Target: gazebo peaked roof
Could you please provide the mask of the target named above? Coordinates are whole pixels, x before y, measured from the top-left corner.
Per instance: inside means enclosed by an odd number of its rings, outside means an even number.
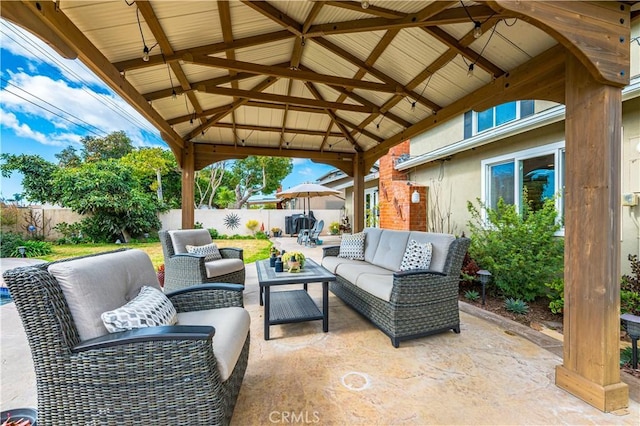
[[[566,104],[565,255],[565,315],[563,364],[556,369],[556,384],[603,410],[612,411],[628,405],[628,388],[620,379],[617,351],[619,342],[620,202],[621,88],[630,82],[630,23],[639,16],[639,2],[537,1],[271,1],[92,1],[3,1],[1,15],[38,35],[67,57],[80,59],[157,128],[177,158],[183,173],[183,228],[194,226],[194,171],[219,160],[257,155],[307,158],[333,165],[354,178],[353,229],[359,231],[364,226],[364,177],[372,165],[393,146],[472,109],[479,110],[517,99],[546,99]]]
[[[309,158],[334,165],[351,175],[356,153],[370,166],[393,145],[473,108],[480,110],[511,99],[547,99],[564,102],[564,45],[580,54],[602,81],[622,86],[629,80],[628,44],[598,36],[605,29],[628,34],[630,2],[604,5],[548,2],[530,8],[528,2],[374,1],[72,1],[4,2],[1,15],[41,35],[66,57],[78,57],[156,126],[182,166],[188,152],[197,170],[223,158],[236,158],[254,154]],[[535,19],[559,18],[541,24],[520,13],[532,14]],[[611,52],[596,59],[591,57],[594,49]],[[143,59],[145,47],[148,51],[148,62]],[[574,26],[584,28],[573,35]]]

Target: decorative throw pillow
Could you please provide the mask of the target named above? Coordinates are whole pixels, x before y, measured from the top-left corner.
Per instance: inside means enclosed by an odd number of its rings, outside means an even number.
[[[407,246],[399,270],[404,271],[416,269],[428,269],[431,263],[432,251],[432,245],[430,242],[424,243],[419,243],[415,240],[412,239]]]
[[[210,243],[202,246],[186,245],[185,247],[188,253],[200,254],[205,255],[205,262],[222,259],[219,249],[215,243]]]
[[[338,257],[356,260],[364,260],[364,250],[365,234],[363,232],[350,235],[343,235],[342,238],[339,252]]]
[[[101,317],[106,328],[111,333],[139,328],[168,325],[174,325],[177,321],[177,313],[175,308],[171,302],[164,293],[156,288],[148,286],[143,286],[137,296],[122,307],[111,311],[104,312]]]

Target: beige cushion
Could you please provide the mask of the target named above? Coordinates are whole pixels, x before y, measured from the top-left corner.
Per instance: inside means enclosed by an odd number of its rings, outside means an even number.
[[[335,274],[337,269],[339,265],[346,264],[351,264],[356,265],[361,264],[365,264],[365,261],[357,260],[352,259],[340,258],[336,256],[327,256],[322,259],[322,266],[326,269],[330,271],[331,273]]]
[[[443,272],[451,243],[455,240],[455,236],[450,234],[438,233],[431,233],[412,231],[409,236],[410,238],[415,240],[420,243],[431,242],[432,246],[432,256],[429,268],[431,271]]]
[[[140,250],[127,250],[125,251],[106,254],[52,264],[48,267],[48,271],[56,278],[68,303],[70,311],[81,340],[85,340],[104,335],[108,333],[101,319],[101,313],[121,307],[136,297],[143,286],[150,286],[160,289],[156,273],[149,257],[146,253]]]
[[[188,230],[176,230],[168,231],[173,245],[174,251],[176,254],[187,253],[186,245],[203,246],[212,243],[211,235],[207,229],[190,229]]]
[[[237,258],[222,258],[222,259],[211,261],[205,263],[205,267],[209,278],[223,275],[235,272],[242,270],[245,266],[242,260]]]
[[[361,274],[367,273],[383,275],[392,275],[393,271],[388,270],[375,265],[370,264],[363,262],[357,265],[353,264],[343,264],[338,266],[336,270],[335,274],[340,276],[353,284],[356,284],[358,279]]]
[[[363,232],[366,234],[365,243],[365,258],[364,260],[372,264],[383,230],[379,228],[365,228]]]
[[[383,230],[378,245],[374,259],[371,263],[393,271],[398,271],[408,242],[409,232],[405,231]]]
[[[239,357],[249,331],[250,323],[250,317],[247,311],[240,307],[228,307],[208,310],[185,312],[178,313],[178,325],[198,325],[213,326],[215,329],[215,334],[213,338],[213,348],[219,371],[222,380],[226,381],[231,375]]]
[[[381,299],[386,301],[390,301],[393,285],[393,273],[390,272],[387,274],[363,273],[359,275],[355,284],[356,286]]]
[[[173,325],[177,322],[177,313],[175,308],[167,296],[160,290],[156,288],[148,286],[143,286],[138,295],[132,300],[123,306],[114,310],[104,312],[101,316],[104,324],[108,331],[112,333],[130,330],[140,328]]]

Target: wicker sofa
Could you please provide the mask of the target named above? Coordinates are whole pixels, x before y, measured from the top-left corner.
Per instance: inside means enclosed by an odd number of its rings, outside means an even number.
[[[397,348],[402,341],[448,330],[460,333],[458,301],[458,285],[463,259],[470,243],[469,238],[457,238],[452,235],[412,231],[399,231],[374,228],[365,228],[364,261],[338,257],[340,246],[324,247],[322,265],[336,275],[338,281],[330,283],[330,290],[342,300],[364,316],[391,338],[393,346]],[[430,242],[432,246],[432,259],[428,270],[422,269],[399,271],[407,245],[412,240],[422,243]]]
[[[160,231],[159,235],[163,251],[165,266],[165,274],[164,285],[166,291],[172,291],[202,283],[226,282],[244,285],[245,281],[245,267],[243,257],[243,250],[238,248],[219,248],[222,259],[210,261],[205,261],[205,256],[187,252],[187,245],[200,246],[212,243],[211,235],[207,229],[190,229],[182,230]]]
[[[143,289],[161,293],[153,266],[147,254],[139,250],[123,250],[10,270],[3,274],[23,324],[31,350],[36,376],[38,407],[38,425],[125,424],[229,424],[247,366],[249,350],[249,314],[243,307],[243,287],[235,284],[210,284],[195,286],[166,295],[177,312],[177,325],[153,326],[109,333],[103,322],[100,313],[128,305],[132,298],[139,300]],[[142,306],[146,313],[159,312],[156,306],[143,299]]]

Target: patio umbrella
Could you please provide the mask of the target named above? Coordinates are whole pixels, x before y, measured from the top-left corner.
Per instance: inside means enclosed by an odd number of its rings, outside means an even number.
[[[302,198],[306,197],[310,213],[310,197],[332,196],[331,195],[337,196],[341,195],[341,192],[336,190],[319,184],[309,183],[303,183],[283,191],[276,193],[276,197],[284,199]],[[308,217],[305,211],[305,221],[307,221],[307,229],[309,228]]]

